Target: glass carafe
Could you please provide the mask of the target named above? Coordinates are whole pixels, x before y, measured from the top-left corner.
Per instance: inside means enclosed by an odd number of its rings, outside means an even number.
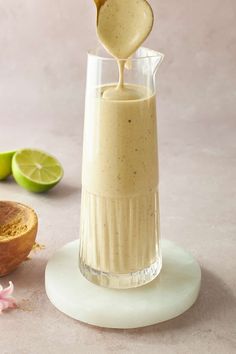
[[[136,99],[129,99],[115,100],[104,98],[103,94],[109,87],[117,85],[118,79],[118,69],[116,60],[107,56],[101,48],[94,52],[88,54],[87,80],[85,114],[82,179],[82,188],[79,266],[82,273],[88,280],[99,285],[112,288],[130,288],[140,286],[153,280],[159,273],[161,269],[161,254],[159,244],[159,208],[158,185],[158,165],[155,76],[157,69],[163,58],[163,54],[141,47],[132,58],[128,59],[125,65],[125,86],[140,93],[140,97]]]

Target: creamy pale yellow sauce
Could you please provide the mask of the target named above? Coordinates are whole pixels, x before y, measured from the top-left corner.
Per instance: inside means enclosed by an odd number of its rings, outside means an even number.
[[[155,96],[145,87],[134,85],[127,85],[127,91],[136,92],[140,99],[128,100],[119,100],[104,99],[103,92],[107,90],[107,86],[102,87],[97,91],[97,95],[89,99],[86,105],[86,110],[84,136],[84,148],[83,152],[84,156],[83,165],[83,185],[89,192],[106,196],[116,197],[143,193],[155,189],[158,179],[156,161],[157,144],[156,121],[156,111]]]
[[[158,179],[157,148],[156,115],[155,95],[146,87],[124,83],[124,67],[126,60],[122,60],[130,57],[143,42],[151,30],[153,22],[152,10],[145,0],[109,0],[103,1],[95,0],[98,4],[98,13],[97,30],[99,38],[105,47],[118,61],[120,77],[117,85],[99,87],[87,97],[84,134],[82,193],[80,264],[102,272],[124,274],[141,270],[150,266],[158,260],[158,218],[159,214],[157,189]]]
[[[124,273],[133,272],[147,267],[154,263],[157,257],[156,248],[158,237],[158,231],[156,227],[158,220],[157,190],[158,176],[157,160],[156,113],[155,95],[150,95],[146,88],[138,86],[128,86],[129,90],[136,92],[143,97],[135,100],[116,101],[102,98],[102,92],[108,88],[102,87],[98,97],[91,97],[86,107],[83,160],[83,188],[81,226],[81,258],[88,266],[105,272]]]

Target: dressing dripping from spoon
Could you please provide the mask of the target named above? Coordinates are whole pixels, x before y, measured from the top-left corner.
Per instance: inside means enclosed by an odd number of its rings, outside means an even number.
[[[152,29],[154,20],[152,9],[146,0],[94,0],[97,7],[97,34],[102,44],[105,48],[117,61],[119,69],[119,80],[118,85],[114,88],[110,88],[104,91],[103,97],[107,99],[123,100],[128,99],[140,99],[138,91],[124,85],[124,72],[126,60],[134,54],[148,36]]]

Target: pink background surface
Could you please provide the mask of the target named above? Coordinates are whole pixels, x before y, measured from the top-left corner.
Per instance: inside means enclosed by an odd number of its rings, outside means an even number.
[[[55,154],[65,166],[65,177],[62,183],[47,195],[34,195],[26,192],[11,181],[0,184],[0,199],[15,200],[31,205],[37,211],[40,222],[38,241],[46,245],[46,249],[33,256],[12,274],[0,280],[4,286],[12,279],[16,287],[15,294],[21,309],[5,313],[0,319],[0,353],[6,354],[77,353],[127,353],[196,354],[200,353],[229,354],[236,352],[236,286],[235,275],[236,263],[235,227],[236,204],[236,130],[235,113],[236,89],[236,2],[232,0],[179,0],[151,1],[156,15],[156,25],[146,45],[165,53],[166,57],[158,77],[158,109],[159,115],[161,227],[163,237],[175,241],[193,253],[201,264],[203,277],[200,297],[195,306],[182,316],[169,322],[138,330],[121,331],[93,328],[70,319],[58,312],[47,299],[44,288],[44,272],[47,261],[56,249],[79,236],[82,137],[86,59],[86,50],[96,45],[95,26],[95,11],[91,0],[0,0],[0,151],[24,147],[37,147]]]

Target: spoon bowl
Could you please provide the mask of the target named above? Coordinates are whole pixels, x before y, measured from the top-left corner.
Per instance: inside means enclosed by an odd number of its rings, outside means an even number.
[[[148,36],[152,29],[154,20],[153,10],[146,0],[94,0],[98,9],[97,22],[97,33],[101,42],[111,55],[119,59],[128,59],[141,45]]]

